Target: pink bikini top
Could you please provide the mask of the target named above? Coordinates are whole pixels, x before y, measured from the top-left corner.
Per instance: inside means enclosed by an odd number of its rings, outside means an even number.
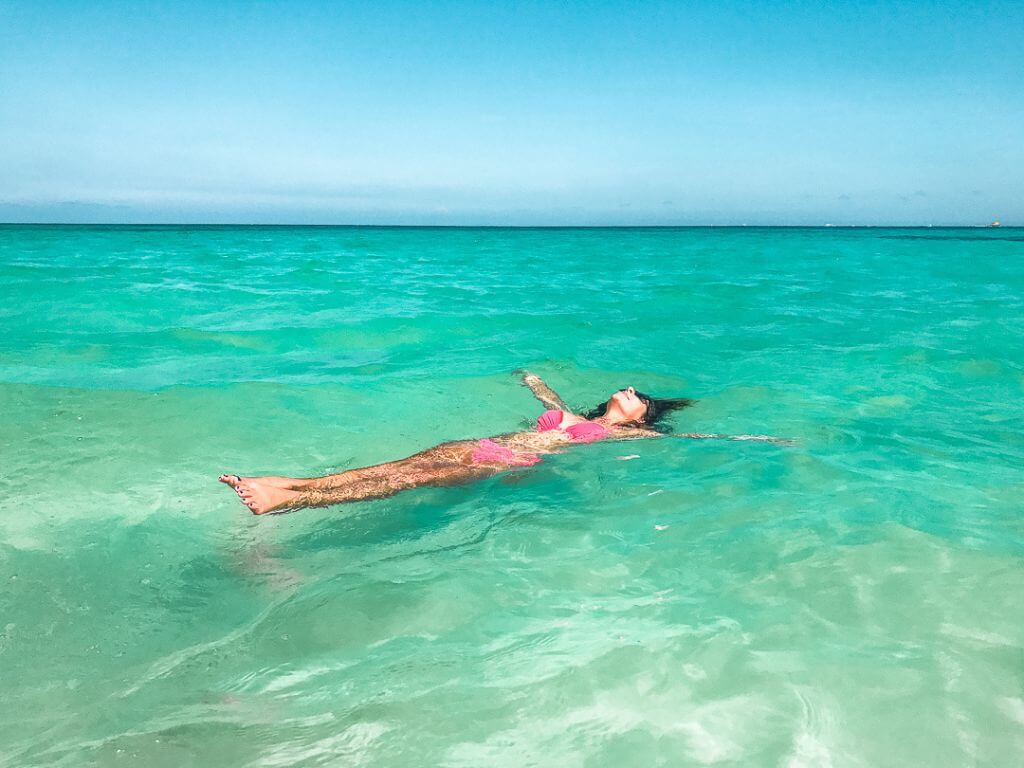
[[[585,421],[567,427],[563,430],[573,441],[588,442],[599,440],[607,436],[609,430],[602,425],[594,422]],[[537,419],[537,432],[543,432],[558,429],[563,417],[563,412],[559,410],[548,410]]]

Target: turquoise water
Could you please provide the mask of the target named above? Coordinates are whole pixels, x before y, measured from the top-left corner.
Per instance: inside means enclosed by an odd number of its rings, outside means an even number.
[[[1024,403],[1024,230],[654,229],[543,230],[335,228],[1,227],[0,248],[0,766],[287,766],[1012,766],[1024,760]],[[592,405],[620,386],[701,399],[675,420],[679,430],[766,433],[797,438],[797,446],[675,440],[581,446],[534,467],[465,487],[416,490],[382,501],[254,519],[215,478],[222,472],[316,474],[401,457],[443,440],[489,435],[527,426],[542,410],[510,372],[523,365],[539,373],[573,405]]]

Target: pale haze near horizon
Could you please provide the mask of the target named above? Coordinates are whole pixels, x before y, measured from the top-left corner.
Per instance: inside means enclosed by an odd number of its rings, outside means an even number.
[[[387,3],[372,4],[34,3],[0,1],[0,222],[591,225],[800,224],[1024,224],[1024,3]]]

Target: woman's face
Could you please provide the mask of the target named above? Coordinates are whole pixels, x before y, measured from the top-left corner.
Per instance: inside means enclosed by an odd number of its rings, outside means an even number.
[[[606,416],[616,411],[625,421],[639,421],[645,414],[647,407],[646,403],[638,398],[633,387],[628,387],[613,394],[607,404]]]

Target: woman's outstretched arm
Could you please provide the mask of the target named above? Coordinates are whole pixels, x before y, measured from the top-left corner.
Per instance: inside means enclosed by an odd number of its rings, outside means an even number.
[[[530,372],[521,370],[515,372],[522,374],[522,380],[525,385],[530,388],[533,393],[538,400],[549,409],[566,411],[571,412],[571,410],[561,397],[553,390],[538,376]]]
[[[719,439],[737,441],[754,441],[767,442],[784,445],[795,445],[794,439],[783,438],[767,435],[751,435],[747,434],[739,435],[732,435],[712,433],[675,433],[666,436],[687,439]]]
[[[737,441],[749,441],[768,442],[783,445],[795,445],[795,440],[767,435],[732,435],[716,433],[663,433],[648,429],[638,428],[625,428],[617,431],[614,440],[628,440],[658,438],[669,437],[683,439],[715,439]]]

